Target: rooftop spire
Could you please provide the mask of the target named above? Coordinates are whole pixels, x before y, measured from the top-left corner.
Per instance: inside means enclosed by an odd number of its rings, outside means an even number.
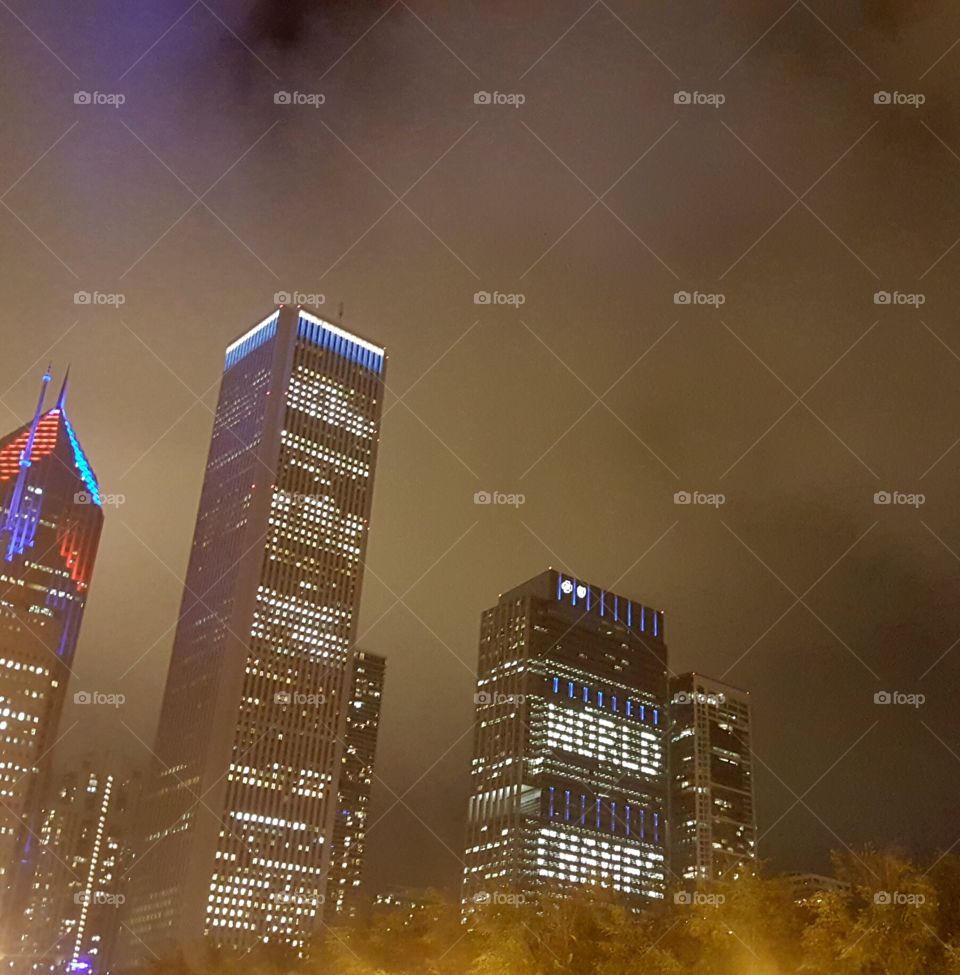
[[[69,376],[69,365],[68,365],[56,403],[55,409],[59,410],[63,410],[65,406],[65,402]]]

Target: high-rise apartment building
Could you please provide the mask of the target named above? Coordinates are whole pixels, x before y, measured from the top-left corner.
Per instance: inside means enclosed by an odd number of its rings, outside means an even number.
[[[482,613],[477,688],[471,799],[469,804],[463,897],[466,908],[505,895],[535,898],[584,884],[620,891],[640,905],[662,901],[666,887],[666,736],[667,660],[663,613],[552,569],[501,595],[497,605]]]
[[[156,741],[157,770],[146,796],[144,840],[133,878],[128,957],[165,957],[180,949],[191,955],[205,941],[241,949],[262,940],[301,946],[321,925],[337,804],[357,620],[384,389],[385,349],[299,308],[280,307],[227,347],[214,427]]]
[[[670,678],[670,773],[671,868],[679,885],[697,886],[735,877],[740,868],[756,858],[756,830],[752,768],[750,694],[702,675],[690,673]]]
[[[384,685],[386,662],[382,656],[359,650],[354,655],[353,680],[347,712],[347,723],[339,784],[338,810],[333,832],[333,846],[329,879],[327,887],[327,905],[339,914],[352,917],[358,912],[364,861],[366,833]]]
[[[20,936],[21,917],[32,872],[42,796],[48,784],[50,762],[76,648],[103,521],[99,485],[66,413],[66,382],[52,409],[43,406],[50,376],[45,375],[33,419],[0,440],[0,891],[5,944],[13,952]]]
[[[59,777],[46,798],[38,832],[36,862],[20,942],[20,956],[30,962],[28,969],[37,975],[105,975],[117,938],[126,901],[127,883],[133,860],[133,830],[141,784],[140,774],[118,766],[87,760]]]

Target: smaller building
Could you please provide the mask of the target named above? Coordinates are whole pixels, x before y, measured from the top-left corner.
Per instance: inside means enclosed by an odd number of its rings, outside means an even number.
[[[799,903],[804,903],[816,899],[824,893],[848,893],[851,889],[850,884],[833,877],[821,874],[800,872],[792,872],[784,875],[784,879],[790,882],[794,900]]]
[[[670,679],[670,733],[669,737],[672,870],[677,883],[690,887],[735,877],[743,866],[756,858],[756,829],[752,766],[750,693],[698,674],[688,673]]]
[[[39,975],[103,975],[107,970],[120,927],[122,912],[126,900],[127,874],[133,862],[133,822],[141,788],[140,773],[87,761],[78,768],[60,776],[43,809],[36,853],[36,866],[21,938],[21,954],[32,959],[31,970]]]
[[[333,910],[340,916],[355,916],[359,908],[365,848],[365,841],[384,686],[386,662],[383,657],[357,649],[354,655],[352,683],[347,710],[346,728],[339,785],[339,800],[333,832],[330,871],[327,886],[327,898]]]

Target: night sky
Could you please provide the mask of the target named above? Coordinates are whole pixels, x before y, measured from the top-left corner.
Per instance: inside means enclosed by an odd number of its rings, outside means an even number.
[[[551,565],[664,610],[673,671],[696,669],[753,691],[760,853],[776,869],[825,869],[829,849],[875,842],[928,853],[960,841],[960,490],[960,10],[955,3],[625,0],[323,3],[0,1],[0,100],[5,123],[0,175],[0,284],[4,326],[0,376],[0,425],[9,430],[29,418],[44,365],[72,369],[68,411],[106,493],[124,499],[108,511],[71,689],[125,694],[122,708],[68,707],[61,760],[93,748],[145,756],[154,734],[207,451],[224,346],[270,311],[278,291],[324,296],[323,313],[388,347],[386,400],[359,643],[389,659],[368,862],[371,886],[455,886],[462,850],[479,614],[504,591]],[[479,490],[524,494],[521,507],[473,504]],[[721,506],[674,504],[676,491],[725,495]],[[873,703],[882,691],[925,695],[923,705]],[[75,304],[76,291],[123,296],[123,305]],[[476,291],[522,296],[522,304],[474,304]],[[274,103],[277,92],[324,96],[323,105]],[[924,496],[923,503],[876,505],[880,491]],[[74,104],[79,91],[108,96],[104,104]],[[499,92],[501,104],[475,104],[475,92]],[[703,303],[675,304],[675,292],[697,293]]]

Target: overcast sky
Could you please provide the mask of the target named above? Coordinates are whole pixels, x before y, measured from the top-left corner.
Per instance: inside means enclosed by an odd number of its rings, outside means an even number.
[[[753,2],[476,2],[266,3],[172,0],[143,4],[9,0],[0,4],[0,100],[6,123],[0,174],[0,285],[4,317],[0,418],[9,429],[28,419],[44,365],[71,366],[70,415],[106,493],[124,498],[108,511],[72,687],[125,694],[118,710],[68,709],[63,754],[105,744],[136,756],[152,744],[208,445],[224,346],[269,311],[279,290],[325,296],[325,312],[388,347],[387,397],[361,620],[361,646],[389,657],[370,845],[371,885],[456,885],[462,850],[479,615],[501,592],[551,565],[664,610],[673,671],[697,669],[753,691],[760,851],[778,869],[824,869],[829,849],[875,841],[929,852],[960,840],[960,733],[957,722],[960,621],[960,320],[960,10],[953,3]],[[477,490],[523,494],[521,507],[474,505]],[[879,691],[926,695],[922,707],[874,704]],[[725,496],[720,506],[674,504],[678,490]],[[121,296],[124,304],[75,304],[77,291]],[[516,296],[511,304],[475,304],[476,291]],[[875,504],[883,490],[915,503]]]

